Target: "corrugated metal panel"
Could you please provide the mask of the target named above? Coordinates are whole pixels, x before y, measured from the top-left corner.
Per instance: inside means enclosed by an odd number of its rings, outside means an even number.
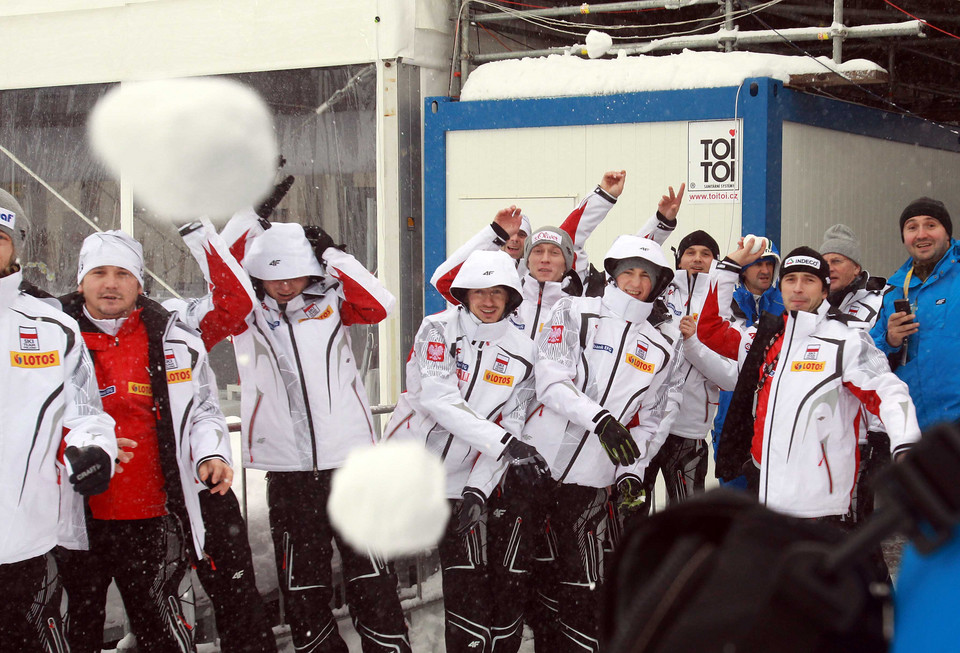
[[[677,189],[687,178],[687,122],[669,122],[447,132],[447,252],[455,249],[490,221],[498,208],[515,204],[531,216],[533,227],[560,223],[581,198],[595,187],[606,170],[627,169],[625,191],[607,219],[588,242],[587,252],[597,266],[609,246],[619,234],[635,232],[656,210],[657,203],[670,185]],[[682,206],[677,232],[663,249],[672,262],[669,246],[691,231],[704,228],[718,240],[723,250],[740,235],[740,204],[690,205]]]
[[[960,154],[912,145],[902,144],[815,127],[785,122],[783,131],[782,209],[781,251],[785,252],[798,245],[821,246],[825,229],[834,224],[844,223],[859,235],[864,260],[860,263],[874,275],[888,277],[907,259],[899,236],[898,219],[902,209],[911,201],[924,194],[939,199],[953,212],[960,211],[960,187],[956,182],[960,174]]]

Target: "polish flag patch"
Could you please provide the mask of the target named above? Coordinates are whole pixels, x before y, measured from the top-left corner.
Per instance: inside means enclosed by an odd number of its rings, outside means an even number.
[[[553,325],[551,329],[547,342],[553,344],[557,344],[562,342],[563,336],[563,325]]]
[[[439,342],[429,342],[427,348],[427,360],[435,362],[442,362],[445,358],[445,346]]]

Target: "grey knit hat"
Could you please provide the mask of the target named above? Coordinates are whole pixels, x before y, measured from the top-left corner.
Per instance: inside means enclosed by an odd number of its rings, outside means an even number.
[[[574,260],[574,252],[572,239],[568,233],[558,228],[550,226],[546,226],[538,229],[526,239],[525,243],[524,260],[528,260],[533,247],[542,243],[547,243],[557,246],[563,254],[567,270],[572,268]]]
[[[26,236],[29,229],[29,221],[20,204],[11,194],[0,188],[0,231],[8,235],[13,242],[15,253],[23,252]]]
[[[859,266],[862,255],[859,240],[854,232],[847,226],[843,224],[837,224],[828,228],[824,234],[824,241],[818,251],[824,255],[831,253],[839,254],[851,260]]]

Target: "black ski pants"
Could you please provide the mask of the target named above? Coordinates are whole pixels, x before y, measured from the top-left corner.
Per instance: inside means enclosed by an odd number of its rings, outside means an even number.
[[[397,577],[388,564],[373,553],[354,551],[331,526],[327,511],[333,469],[316,472],[268,472],[267,477],[267,499],[278,574],[287,620],[290,624],[294,643],[298,653],[328,652],[347,653],[347,647],[339,634],[331,607],[334,592],[331,566],[334,540],[340,555],[346,586],[346,598],[364,653],[410,652],[410,645],[397,591]]]

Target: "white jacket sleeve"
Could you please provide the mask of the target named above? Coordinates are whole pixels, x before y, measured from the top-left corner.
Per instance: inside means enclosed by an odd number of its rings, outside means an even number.
[[[635,464],[625,469],[624,473],[633,473],[642,479],[644,470],[666,440],[680,412],[683,399],[683,390],[686,379],[683,351],[685,343],[678,331],[675,338],[671,361],[666,370],[664,380],[657,389],[652,401],[644,400],[643,405],[637,415],[630,423],[631,433],[639,445],[644,441],[643,453]]]
[[[848,339],[843,355],[843,383],[863,404],[868,411],[880,417],[890,438],[892,456],[903,452],[921,437],[915,409],[906,384],[890,371],[886,357],[875,345],[867,333],[858,329],[853,331],[854,336]]]
[[[88,446],[98,446],[108,454],[111,462],[111,477],[113,473],[117,451],[114,419],[103,410],[92,359],[79,332],[75,332],[75,339],[72,349],[65,354],[64,367],[69,375],[64,384],[64,404],[63,427],[66,431],[65,439],[67,446],[83,447]],[[65,462],[69,474],[73,474],[68,462]]]
[[[260,219],[252,206],[234,214],[224,227],[220,234],[237,261],[241,264],[252,240],[264,232]]]
[[[497,233],[491,225],[488,225],[456,250],[436,269],[431,278],[430,282],[450,304],[459,304],[450,294],[450,288],[461,266],[473,251],[494,251],[500,248],[505,242]]]
[[[583,282],[589,271],[589,262],[585,247],[587,239],[605,218],[616,203],[617,199],[598,186],[593,192],[589,193],[567,217],[559,228],[567,233],[573,241],[574,253],[574,260],[573,269]]]
[[[735,388],[739,372],[737,362],[716,353],[701,343],[695,334],[683,342],[683,357],[689,362],[708,380],[716,385],[722,390],[727,390],[731,391]]]
[[[608,411],[580,390],[575,384],[579,358],[581,354],[579,313],[572,304],[572,298],[563,298],[555,304],[549,327],[545,327],[539,339],[535,372],[537,399],[552,410],[564,416],[567,420],[580,426],[587,430],[594,431],[598,422]]]
[[[322,255],[326,273],[340,283],[336,291],[342,302],[340,309],[342,322],[346,327],[355,324],[377,324],[392,313],[396,304],[396,299],[380,282],[377,277],[368,271],[356,258],[334,247],[328,247]]]
[[[673,232],[677,225],[677,221],[668,221],[657,211],[648,220],[635,235],[644,238],[652,240],[662,246],[665,241]]]
[[[418,400],[420,404],[439,425],[456,437],[460,438],[483,454],[498,458],[512,435],[477,412],[461,397],[455,366],[455,358],[451,351],[452,343],[447,342],[444,332],[433,323],[425,323],[416,336],[413,351],[420,375],[421,390]]]
[[[502,418],[499,425],[516,438],[521,439],[521,432],[531,404],[535,398],[535,387],[533,375],[518,384],[501,412]],[[502,478],[508,467],[508,462],[503,457],[497,458],[482,453],[476,462],[464,486],[479,490],[485,498],[489,498],[494,489]]]
[[[212,458],[220,458],[232,467],[232,457],[228,427],[218,401],[216,382],[205,353],[201,351],[193,371],[196,383],[195,405],[191,413],[191,425],[189,435],[192,458],[195,462],[194,474],[198,474],[199,465]]]

